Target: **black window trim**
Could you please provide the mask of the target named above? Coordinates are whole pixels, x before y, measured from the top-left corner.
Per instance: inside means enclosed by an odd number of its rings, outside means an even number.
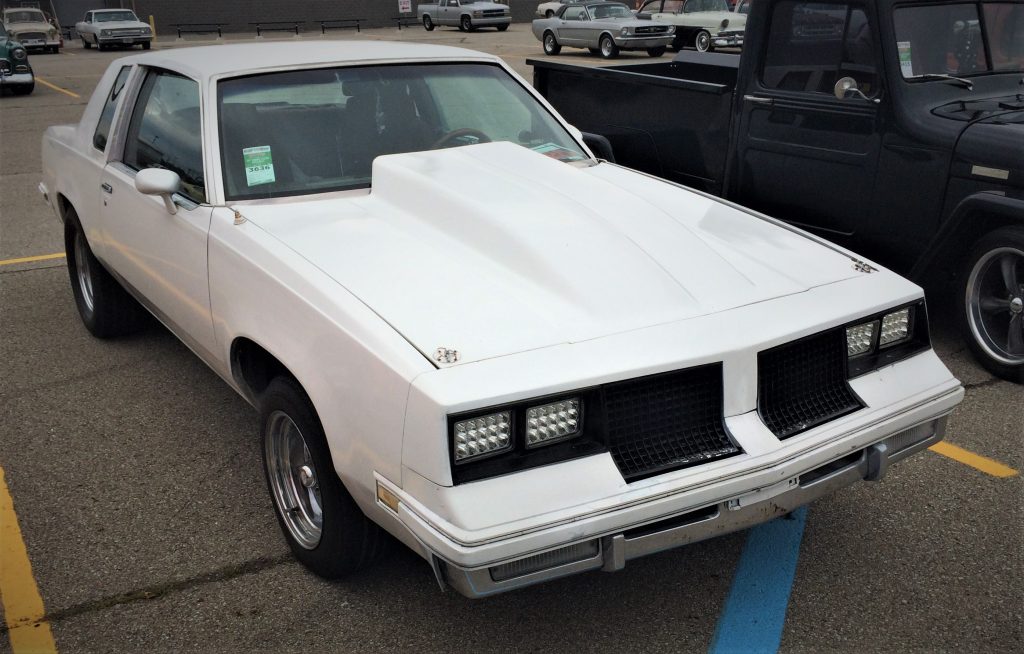
[[[112,136],[118,123],[118,118],[119,110],[123,107],[124,103],[122,102],[125,92],[129,90],[129,83],[133,64],[125,64],[118,72],[114,79],[110,92],[101,109],[99,118],[93,133],[92,142],[93,147],[100,152],[106,152],[112,141]],[[123,74],[125,78],[114,102],[114,106],[111,114],[104,142],[104,147],[99,147],[96,142],[104,112],[107,108],[118,82]]]

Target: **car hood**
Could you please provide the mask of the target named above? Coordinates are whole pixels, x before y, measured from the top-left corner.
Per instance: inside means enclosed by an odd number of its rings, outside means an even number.
[[[329,199],[238,205],[240,213],[312,263],[368,305],[429,359],[441,347],[457,350],[463,363],[678,321],[799,292],[856,275],[849,257],[794,231],[677,186],[610,164],[568,165],[511,143],[489,143],[452,149],[377,157],[373,165],[373,185],[370,194]]]

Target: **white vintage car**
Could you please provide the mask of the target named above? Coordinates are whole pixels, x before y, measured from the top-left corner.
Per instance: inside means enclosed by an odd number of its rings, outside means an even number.
[[[133,11],[126,9],[101,9],[87,12],[82,20],[75,25],[84,48],[95,46],[100,50],[116,46],[132,47],[140,44],[144,50],[150,49],[153,36],[152,30],[149,24],[139,20]]]
[[[57,27],[51,23],[42,10],[34,7],[9,7],[2,10],[2,21],[6,27],[10,38],[21,43],[27,51],[40,50],[54,54],[58,53],[63,44],[63,39]]]
[[[371,562],[386,531],[427,559],[441,584],[475,598],[586,570],[620,570],[630,559],[760,523],[854,482],[881,478],[890,464],[942,438],[946,419],[964,390],[931,349],[922,289],[884,269],[782,223],[703,194],[594,158],[582,134],[564,122],[528,84],[496,57],[452,47],[362,42],[233,45],[154,52],[113,61],[76,125],[52,126],[43,136],[41,194],[63,222],[73,299],[89,332],[106,339],[137,326],[144,306],[259,411],[267,483],[285,536],[297,558],[321,576],[339,577]]]
[[[655,22],[673,25],[676,29],[676,39],[672,46],[676,51],[686,47],[693,47],[697,50],[703,52],[725,47],[742,47],[746,23],[746,13],[733,11],[725,0],[645,0],[637,12],[638,18],[646,18]]]

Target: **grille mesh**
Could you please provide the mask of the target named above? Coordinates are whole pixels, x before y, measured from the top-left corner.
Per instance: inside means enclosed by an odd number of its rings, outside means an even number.
[[[859,409],[863,406],[848,386],[846,374],[846,339],[843,329],[836,329],[790,343],[759,353],[759,386],[758,409],[762,420],[779,439],[787,438]]]
[[[722,364],[706,366],[611,384],[603,387],[608,446],[616,464],[625,479],[631,481],[676,469],[736,454],[740,451],[730,440],[725,429],[723,415]]]

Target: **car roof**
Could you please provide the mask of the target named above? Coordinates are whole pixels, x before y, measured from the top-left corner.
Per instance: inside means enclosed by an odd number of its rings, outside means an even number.
[[[122,12],[129,11],[133,13],[135,12],[130,8],[108,8],[106,9],[99,9],[91,10],[91,13],[105,13]]]
[[[218,45],[154,50],[143,54],[126,57],[116,61],[120,65],[134,64],[171,69],[199,80],[223,76],[250,74],[264,70],[331,64],[346,65],[361,63],[409,60],[462,59],[501,61],[495,56],[467,49],[437,45],[376,41],[357,41],[334,40],[326,42],[286,43],[282,42]]]

